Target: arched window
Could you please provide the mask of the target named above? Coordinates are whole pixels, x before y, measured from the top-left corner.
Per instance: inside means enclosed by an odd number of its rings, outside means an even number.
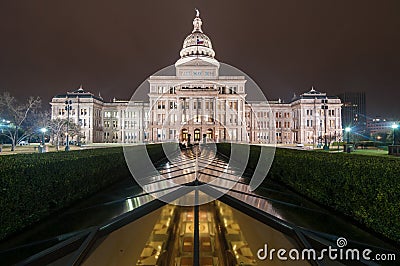
[[[182,129],[181,133],[181,137],[182,141],[187,141],[188,135],[188,129]]]
[[[206,135],[207,133],[207,138],[209,139],[213,139],[213,130],[212,129],[208,129]]]
[[[201,130],[197,128],[197,129],[194,130],[194,141],[200,141],[201,131]]]

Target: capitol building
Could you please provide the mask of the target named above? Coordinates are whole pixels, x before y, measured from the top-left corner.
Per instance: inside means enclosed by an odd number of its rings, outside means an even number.
[[[281,100],[271,101],[249,99],[247,88],[247,80],[245,75],[222,75],[220,62],[215,58],[215,53],[210,38],[202,31],[202,22],[198,11],[193,21],[193,30],[184,40],[180,55],[174,66],[175,75],[153,75],[148,78],[147,100],[116,100],[107,103],[101,96],[96,96],[82,88],[53,97],[51,104],[51,119],[69,119],[81,126],[82,134],[81,143],[137,143],[173,141],[186,143],[209,142],[230,142],[280,144],[292,144],[299,143],[316,145],[326,138],[330,141],[342,141],[341,100],[334,96],[329,96],[312,88],[308,91],[285,102]],[[71,110],[66,112],[66,101],[70,102]]]

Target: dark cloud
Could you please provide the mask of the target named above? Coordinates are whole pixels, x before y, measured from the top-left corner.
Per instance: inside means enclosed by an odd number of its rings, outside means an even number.
[[[260,86],[269,98],[289,98],[295,93],[299,94],[314,85],[319,90],[334,94],[346,91],[366,91],[369,115],[400,116],[400,36],[398,31],[400,27],[399,0],[369,1],[364,0],[350,1],[289,0],[285,1],[237,1],[229,0],[209,1],[157,0],[135,1],[131,0],[119,1],[92,0],[80,1],[38,0],[37,1],[1,1],[0,6],[0,90],[7,90],[20,97],[28,95],[40,95],[47,103],[53,95],[77,88],[81,84],[96,94],[100,91],[105,100],[114,97],[128,99],[139,84],[150,75],[158,70],[175,62],[178,58],[183,39],[191,32],[195,6],[200,9],[204,29],[213,41],[217,59],[235,66],[249,74]]]

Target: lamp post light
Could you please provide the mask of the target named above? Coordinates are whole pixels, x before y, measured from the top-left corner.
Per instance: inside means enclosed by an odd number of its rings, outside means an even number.
[[[391,127],[393,130],[393,145],[396,145],[396,134],[395,130],[399,127],[399,125],[395,123],[393,123]]]
[[[325,110],[324,111],[324,143],[323,150],[329,150],[329,148],[327,138],[327,112],[329,108],[327,104],[328,103],[328,99],[327,98],[323,100],[322,99],[322,104],[321,109]]]
[[[66,100],[65,103],[65,109],[67,112],[67,122],[66,139],[66,144],[65,151],[69,151],[70,150],[69,141],[69,126],[70,114],[70,110],[72,110],[72,101],[70,100]]]
[[[351,151],[349,144],[350,142],[350,136],[351,128],[349,127],[347,127],[346,126],[345,131],[347,134],[347,138],[346,149],[347,153],[350,153]]]
[[[375,145],[379,146],[379,144],[381,141],[382,138],[379,134],[376,138],[376,140],[377,144]]]
[[[350,140],[350,134],[351,128],[350,127],[346,127],[345,130],[347,133],[347,144],[349,144]]]
[[[41,128],[40,130],[42,133],[42,144],[44,147],[45,143],[45,133],[47,132],[47,128]]]

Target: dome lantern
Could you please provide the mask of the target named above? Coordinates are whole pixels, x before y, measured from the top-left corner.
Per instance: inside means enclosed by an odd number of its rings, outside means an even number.
[[[202,24],[202,21],[200,17],[200,13],[198,9],[196,9],[196,16],[193,21],[193,29],[192,33],[187,36],[184,41],[182,49],[180,53],[181,58],[192,56],[198,56],[214,58],[215,55],[210,38],[205,34],[203,32],[201,28]]]
[[[201,32],[201,33],[203,32],[201,28],[202,24],[202,21],[199,16],[200,16],[200,13],[198,9],[194,9],[196,10],[196,16],[194,20],[193,19],[193,24],[194,28],[192,32],[193,33],[197,32]]]

